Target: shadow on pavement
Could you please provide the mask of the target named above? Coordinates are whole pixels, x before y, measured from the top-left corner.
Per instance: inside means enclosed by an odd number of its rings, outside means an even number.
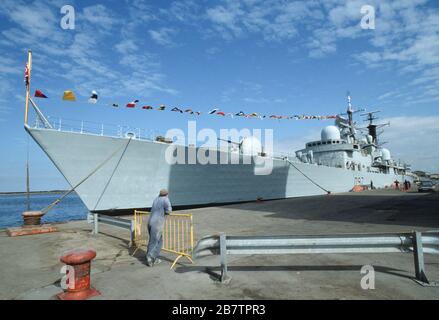
[[[304,271],[356,271],[360,271],[363,265],[324,265],[326,266],[318,265],[303,265],[299,266],[228,266],[228,272],[240,272],[279,271],[289,271],[293,272]],[[178,273],[199,272],[208,274],[213,280],[218,281],[220,278],[221,266],[180,266],[174,271]],[[377,272],[393,275],[404,278],[411,279],[415,278],[406,274],[406,271],[382,266],[374,266],[374,270]]]
[[[400,195],[386,194],[386,190],[383,190],[383,195],[364,194],[346,194],[293,198],[282,200],[265,201],[258,203],[255,202],[246,204],[228,206],[227,208],[234,208],[242,210],[266,212],[268,217],[272,218],[295,219],[300,219],[312,221],[339,221],[353,223],[368,223],[388,225],[401,225],[413,227],[434,228],[439,228],[439,217],[437,208],[439,208],[439,193],[421,194],[409,194],[401,193]]]

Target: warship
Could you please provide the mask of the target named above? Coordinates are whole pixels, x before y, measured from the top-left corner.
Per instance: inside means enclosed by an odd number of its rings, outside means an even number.
[[[167,188],[174,206],[196,206],[298,197],[347,192],[358,186],[389,187],[396,181],[412,181],[410,167],[393,159],[390,152],[379,143],[377,129],[383,126],[374,123],[374,112],[368,113],[368,126],[360,129],[353,119],[355,112],[349,95],[346,114],[337,116],[333,125],[326,126],[321,131],[320,139],[306,143],[304,148],[288,155],[276,155],[265,152],[255,137],[245,137],[238,143],[230,143],[230,148],[201,150],[208,153],[214,152],[216,158],[228,158],[226,162],[205,163],[197,160],[193,163],[173,163],[167,160],[168,149],[185,154],[198,153],[202,147],[191,145],[178,145],[162,137],[145,137],[133,130],[128,130],[121,126],[112,134],[105,132],[104,127],[98,133],[87,129],[83,122],[76,129],[61,121],[49,121],[29,96],[30,73],[27,85],[24,128],[41,148],[81,199],[90,212],[115,213],[148,208],[161,189]],[[28,120],[29,102],[36,113],[36,121],[30,124]],[[260,163],[270,163],[269,174],[260,174]],[[233,157],[239,159],[239,163],[230,163]],[[32,62],[29,52],[29,69]]]

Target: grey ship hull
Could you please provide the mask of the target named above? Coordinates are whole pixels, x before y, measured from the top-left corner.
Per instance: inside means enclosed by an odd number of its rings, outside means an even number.
[[[51,160],[72,187],[87,176],[111,155],[116,154],[75,190],[89,211],[115,211],[149,207],[161,188],[168,188],[173,206],[185,206],[218,204],[251,201],[261,198],[266,200],[326,194],[323,190],[311,182],[287,162],[281,159],[274,159],[272,173],[268,175],[254,175],[255,164],[224,165],[218,164],[168,164],[165,160],[165,154],[168,144],[153,141],[132,139],[124,152],[128,139],[37,128],[24,127]],[[410,177],[399,175],[356,171],[299,162],[294,165],[317,183],[332,193],[349,192],[360,178],[363,184],[373,183],[375,187],[389,186],[396,180],[402,181]]]

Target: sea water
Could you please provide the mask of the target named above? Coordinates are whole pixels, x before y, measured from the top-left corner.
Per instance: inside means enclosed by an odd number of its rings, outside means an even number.
[[[78,194],[72,193],[65,198],[57,205],[50,210],[42,219],[42,223],[59,222],[86,219],[87,217],[88,210],[77,195]],[[0,195],[0,229],[22,225],[23,221],[21,215],[23,211],[27,211],[27,198],[26,194],[13,194],[9,195]],[[40,210],[62,196],[62,193],[45,193],[41,194],[30,194],[30,210]]]

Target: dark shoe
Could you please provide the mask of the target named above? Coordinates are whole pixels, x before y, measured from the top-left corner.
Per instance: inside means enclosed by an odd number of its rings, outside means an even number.
[[[153,259],[149,257],[148,258],[147,256],[146,261],[147,266],[152,267],[154,263]]]

